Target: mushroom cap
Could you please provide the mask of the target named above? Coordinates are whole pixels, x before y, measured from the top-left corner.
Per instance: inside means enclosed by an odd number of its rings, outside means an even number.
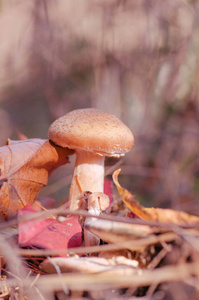
[[[72,149],[89,151],[101,155],[118,157],[123,155],[133,147],[134,141],[133,135],[129,128],[120,120],[115,115],[100,111],[100,110],[92,108],[85,109],[78,109],[70,112],[54,121],[49,128],[49,139],[59,146],[66,147]]]

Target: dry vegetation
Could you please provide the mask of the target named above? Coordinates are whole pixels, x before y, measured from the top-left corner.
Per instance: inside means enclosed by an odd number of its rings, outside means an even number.
[[[182,210],[199,215],[198,197],[199,193],[199,162],[198,155],[199,125],[199,91],[198,87],[199,67],[199,1],[167,0],[163,1],[153,0],[109,0],[59,1],[45,0],[20,1],[0,0],[0,142],[3,146],[7,138],[17,138],[17,130],[32,138],[47,138],[48,127],[55,119],[73,109],[89,107],[96,107],[117,115],[130,127],[135,137],[135,148],[120,162],[114,159],[107,160],[107,177],[112,174],[115,164],[121,164],[121,184],[135,194],[137,199],[146,206],[164,207]],[[6,277],[7,283],[2,279],[2,293],[9,291],[10,299],[23,299],[24,295],[31,299],[54,299],[54,292],[57,291],[57,299],[79,298],[84,297],[90,299],[138,299],[175,299],[183,300],[199,298],[198,281],[199,259],[198,228],[167,228],[166,232],[175,235],[167,236],[161,241],[162,231],[158,231],[159,240],[150,242],[141,246],[123,245],[115,246],[114,250],[125,248],[125,257],[139,262],[138,269],[118,274],[74,274],[40,275],[37,267],[47,254],[28,254],[14,247],[16,233],[12,227],[2,229],[1,233],[0,250],[2,257],[2,266],[6,260],[7,272],[3,270],[1,275]],[[65,201],[68,191],[66,182],[69,186],[73,165],[73,157],[72,164],[60,168],[52,175],[48,186],[41,191],[41,195],[55,198],[58,204]],[[123,216],[126,209],[116,195],[114,208],[110,217]],[[78,253],[85,256],[89,249],[80,249]],[[103,252],[103,248],[97,248],[94,253]],[[101,245],[106,251],[106,245]]]

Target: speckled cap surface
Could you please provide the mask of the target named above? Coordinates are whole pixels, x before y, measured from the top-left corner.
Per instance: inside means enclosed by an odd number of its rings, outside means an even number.
[[[100,111],[100,110],[92,108],[88,108],[86,109],[80,109],[72,111],[62,117],[59,118],[52,123],[49,129],[49,139],[58,145],[72,149],[79,149],[94,152],[102,155],[111,156],[119,156],[123,155],[130,150],[133,146],[134,142],[134,138],[132,133],[128,127],[120,120],[114,115]]]

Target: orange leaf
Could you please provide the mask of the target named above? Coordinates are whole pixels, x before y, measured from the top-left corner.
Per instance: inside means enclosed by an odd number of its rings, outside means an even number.
[[[134,195],[132,195],[129,191],[124,188],[122,188],[118,181],[118,176],[121,170],[119,169],[113,173],[113,180],[123,201],[131,211],[140,218],[147,220],[152,220],[152,217],[149,211],[148,213],[144,207],[143,207],[135,200]]]
[[[113,173],[113,180],[121,197],[123,201],[132,212],[137,216],[145,220],[150,220],[163,222],[168,223],[172,223],[180,225],[182,225],[199,222],[199,217],[192,215],[189,214],[183,211],[175,211],[171,209],[151,208],[146,208],[142,206],[135,200],[134,195],[132,195],[129,191],[124,188],[122,188],[118,181],[118,176],[121,170],[119,169]]]
[[[70,150],[56,146],[47,140],[41,139],[29,139],[22,141],[9,141],[9,145],[0,147],[0,213],[6,217],[9,217],[15,214],[17,210],[23,208],[28,204],[32,204],[42,187],[46,185],[50,174],[59,166],[69,162],[67,155],[71,154]]]

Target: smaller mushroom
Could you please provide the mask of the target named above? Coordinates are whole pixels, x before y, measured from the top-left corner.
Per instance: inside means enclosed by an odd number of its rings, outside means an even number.
[[[87,203],[88,201],[88,211],[90,214],[98,216],[109,207],[110,203],[109,197],[105,194],[101,192],[97,192],[89,195],[88,198]],[[85,246],[90,246],[99,245],[100,239],[100,238],[84,228],[84,238]],[[87,217],[83,226],[90,225],[97,220],[95,217]]]

